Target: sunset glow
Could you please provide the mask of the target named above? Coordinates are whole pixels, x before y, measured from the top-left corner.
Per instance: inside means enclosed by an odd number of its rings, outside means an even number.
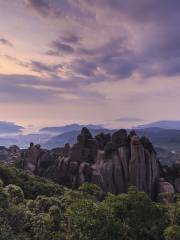
[[[15,122],[24,126],[33,125],[37,127],[49,125],[59,125],[76,122],[81,123],[100,123],[110,127],[128,127],[139,123],[138,119],[148,122],[165,119],[180,120],[179,106],[180,98],[180,34],[179,30],[180,14],[180,0],[153,0],[149,1],[141,0],[121,0],[13,0],[0,0],[0,106],[1,110],[0,121],[6,121]],[[116,121],[121,117],[125,121]]]

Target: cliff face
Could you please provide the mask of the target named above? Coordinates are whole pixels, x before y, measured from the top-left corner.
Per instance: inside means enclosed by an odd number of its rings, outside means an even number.
[[[136,136],[135,132],[131,132],[129,136],[125,130],[120,130],[116,132],[111,136],[109,135],[101,134],[93,138],[87,128],[84,128],[78,137],[77,142],[69,151],[66,151],[66,155],[59,157],[58,171],[59,181],[64,182],[68,185],[75,187],[86,181],[94,183],[100,186],[103,191],[116,194],[123,193],[127,191],[128,186],[135,186],[139,189],[147,193],[150,197],[154,197],[156,185],[159,178],[159,163],[157,159],[156,154],[150,142],[146,138],[140,139]]]

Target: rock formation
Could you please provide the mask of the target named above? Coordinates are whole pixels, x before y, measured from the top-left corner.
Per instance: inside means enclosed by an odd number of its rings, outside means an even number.
[[[174,187],[170,183],[165,181],[165,179],[161,178],[160,178],[158,182],[158,193],[157,200],[162,203],[172,203],[174,201],[175,195]]]
[[[49,151],[43,149],[38,145],[31,143],[29,148],[23,151],[23,162],[22,167],[25,169],[42,176],[47,176],[47,168],[49,173],[48,177],[53,177],[58,183],[75,188],[76,188],[85,182],[90,182],[99,185],[103,192],[110,192],[114,194],[118,194],[127,192],[129,186],[136,186],[140,191],[144,191],[153,199],[158,198],[159,201],[165,202],[164,197],[162,200],[162,196],[170,196],[167,201],[172,201],[174,192],[173,191],[173,186],[165,181],[160,180],[160,164],[157,158],[156,153],[150,141],[145,137],[138,138],[135,131],[131,131],[128,135],[127,130],[121,129],[115,132],[111,135],[102,133],[94,137],[93,137],[88,129],[84,127],[77,138],[77,143],[72,146],[67,144],[61,149],[57,151],[55,155],[52,154],[53,150]],[[165,194],[170,192],[173,194]],[[176,186],[179,183],[178,180]]]
[[[23,151],[22,158],[23,156],[23,168],[26,170],[30,171],[34,173],[39,173],[41,169],[42,168],[47,167],[49,162],[51,161],[51,157],[48,151],[41,149],[40,145],[35,145],[32,143],[30,143],[30,145],[28,149]]]
[[[88,129],[84,127],[77,139],[77,143],[69,149],[69,153],[64,156],[59,158],[58,170],[59,174],[59,182],[64,182],[68,185],[75,187],[79,186],[82,183],[88,181],[99,185],[103,191],[117,194],[126,192],[128,187],[132,185],[136,186],[139,190],[145,191],[149,196],[154,197],[154,194],[157,182],[159,178],[159,163],[157,159],[156,154],[150,142],[146,139],[139,139],[133,130],[128,136],[127,131],[122,129],[114,133],[112,137],[108,134],[101,134],[93,138]]]
[[[180,177],[178,178],[176,178],[174,182],[176,192],[180,193]]]
[[[8,148],[1,146],[0,149],[0,161],[3,161],[9,164],[12,163],[20,158],[21,158],[21,152],[20,148],[15,145],[11,146]]]

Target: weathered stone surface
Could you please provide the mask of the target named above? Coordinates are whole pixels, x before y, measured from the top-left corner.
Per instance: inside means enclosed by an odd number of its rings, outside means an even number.
[[[99,169],[98,169],[94,166],[92,166],[91,171],[92,169],[91,174],[91,181],[90,179],[91,183],[98,185],[98,187],[99,185],[102,190],[103,191],[105,192],[106,190],[106,188],[103,177],[99,171]]]
[[[64,147],[64,149],[63,153],[65,157],[68,157],[70,154],[70,144],[68,143],[66,143]]]
[[[91,134],[87,128],[83,128],[80,135],[78,135],[77,139],[77,143],[72,146],[70,153],[70,157],[71,161],[83,162],[94,163],[96,159],[97,152],[98,146],[97,141],[94,139],[93,138]]]
[[[52,160],[50,155],[49,152],[43,149],[41,149],[40,145],[35,145],[32,143],[31,143],[29,148],[28,149],[23,151],[23,157],[24,159],[23,164],[23,168],[30,171],[34,173],[37,173],[41,171],[41,168],[47,168]]]
[[[130,185],[136,186],[138,189],[143,191],[147,192],[147,184],[146,171],[147,171],[146,167],[145,156],[145,152],[142,144],[137,136],[133,136],[131,139],[131,158],[129,164]]]
[[[101,150],[103,150],[107,143],[109,143],[111,140],[111,135],[109,134],[102,133],[98,134],[96,137],[95,135],[96,142],[97,140],[98,148]]]
[[[128,138],[127,131],[125,129],[121,129],[112,134],[112,142],[117,148],[125,145],[125,147],[128,143]]]
[[[86,146],[88,140],[93,139],[93,138],[88,128],[84,127],[85,128],[82,128],[80,136],[79,134],[77,138],[78,143],[83,144],[81,145]]]
[[[172,203],[174,201],[175,193],[173,185],[168,182],[167,182],[162,178],[160,178],[158,182],[158,195],[157,200],[162,203]]]
[[[124,146],[123,146],[119,148],[118,151],[119,158],[122,166],[123,173],[124,179],[123,177],[124,181],[124,185],[125,193],[128,189],[129,183],[129,169],[130,153],[130,149],[128,147]]]
[[[72,188],[74,184],[74,180],[72,183],[72,179],[71,175],[73,175],[71,170],[70,169],[70,160],[69,158],[61,157],[60,156],[57,170],[58,176],[58,178],[57,179],[59,183],[62,183],[67,186],[72,186]],[[77,175],[75,174],[74,174],[75,176]]]
[[[24,158],[24,167],[27,171],[28,170],[32,172],[36,172],[35,171],[37,167],[39,154],[39,149],[33,144],[32,143],[25,153]]]
[[[178,178],[176,179],[175,180],[174,184],[176,192],[179,193],[180,193],[180,178]]]
[[[79,167],[78,181],[78,185],[81,185],[82,183],[90,181],[91,177],[91,174],[92,172],[90,164],[86,162],[82,163],[81,163]]]
[[[75,161],[80,162],[82,161],[81,156],[82,148],[84,147],[79,143],[77,143],[73,145],[71,149],[69,159],[70,157],[71,161]]]
[[[14,146],[11,146],[8,148],[1,146],[0,149],[0,160],[5,161],[3,162],[9,163],[9,164],[14,162],[15,161],[16,161],[21,158],[21,150],[16,145],[12,145]]]

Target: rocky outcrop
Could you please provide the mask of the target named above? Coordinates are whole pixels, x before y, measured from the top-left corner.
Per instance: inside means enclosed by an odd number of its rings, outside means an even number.
[[[11,146],[8,148],[1,146],[0,149],[0,160],[8,164],[12,163],[16,161],[21,158],[21,152],[20,148],[15,145],[14,145],[12,146]]]
[[[112,137],[108,134],[100,134],[94,138],[92,136],[87,128],[83,128],[77,139],[77,143],[73,146],[65,156],[59,158],[58,170],[59,182],[64,183],[73,187],[77,187],[84,182],[88,181],[99,185],[103,191],[117,194],[126,192],[129,186],[134,185],[140,190],[145,191],[149,196],[154,197],[157,182],[159,178],[159,163],[152,145],[148,139],[140,139],[133,130],[128,136],[126,130],[122,129],[114,133]]]
[[[50,161],[52,160],[50,155],[49,152],[43,149],[41,149],[40,145],[35,145],[32,143],[30,143],[30,145],[28,149],[23,151],[22,158],[23,158],[23,162],[22,164],[24,169],[30,171],[34,173],[39,173],[41,169],[47,167]]]
[[[176,178],[174,182],[175,189],[177,193],[180,193],[180,177],[178,178]]]
[[[75,188],[76,188],[85,182],[90,182],[99,185],[103,192],[110,192],[114,194],[118,194],[127,192],[129,186],[136,186],[140,191],[144,191],[153,199],[157,199],[160,201],[173,201],[174,195],[174,190],[172,185],[166,180],[160,180],[160,164],[157,158],[156,153],[150,141],[145,137],[139,138],[134,130],[128,134],[126,130],[122,129],[115,132],[111,135],[102,133],[94,137],[91,134],[87,128],[83,128],[80,134],[77,138],[77,143],[72,146],[66,144],[63,149],[55,149],[55,155],[52,155],[53,150],[49,151],[42,149],[39,145],[35,145],[31,143],[29,148],[23,151],[23,168],[45,177],[48,171],[49,177],[53,177],[58,183]],[[180,190],[178,178],[175,183],[176,191]]]
[[[173,185],[168,182],[166,182],[164,178],[160,178],[158,182],[158,191],[157,200],[162,203],[172,203],[174,201],[175,195],[175,191]]]
[[[174,199],[174,192],[180,192],[180,164],[177,163],[171,167],[166,166],[162,167],[159,162],[152,144],[146,137],[139,138],[134,130],[128,134],[126,130],[121,129],[113,133],[112,136],[109,134],[101,133],[94,137],[87,128],[83,128],[80,134],[77,138],[77,143],[71,146],[67,143],[63,148],[57,148],[49,151],[41,148],[40,145],[30,144],[29,148],[21,150],[16,146],[11,146],[10,148],[0,147],[0,160],[10,164],[15,162],[17,167],[23,168],[35,174],[42,176],[51,178],[61,184],[75,188],[76,188],[85,182],[90,182],[99,185],[104,193],[109,192],[114,194],[118,194],[127,192],[129,186],[136,186],[140,191],[144,191],[153,199],[163,202],[172,202]],[[165,178],[163,179],[160,178],[160,173]]]

